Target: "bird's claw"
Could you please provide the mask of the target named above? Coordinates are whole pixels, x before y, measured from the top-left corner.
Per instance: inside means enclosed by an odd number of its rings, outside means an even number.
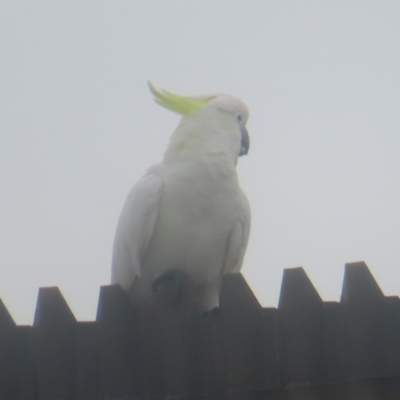
[[[185,284],[187,280],[187,276],[182,272],[178,270],[171,270],[162,274],[162,275],[155,279],[152,285],[152,290],[155,295],[164,302],[172,305],[176,305],[180,302],[183,292]]]

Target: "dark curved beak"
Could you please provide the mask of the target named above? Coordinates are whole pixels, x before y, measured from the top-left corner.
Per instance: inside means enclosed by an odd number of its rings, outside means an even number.
[[[248,132],[246,128],[242,126],[241,131],[241,149],[238,157],[249,154],[248,153],[250,144],[250,140]]]

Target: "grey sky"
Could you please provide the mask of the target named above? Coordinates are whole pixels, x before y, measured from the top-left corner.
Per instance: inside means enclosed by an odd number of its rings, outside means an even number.
[[[344,262],[365,260],[386,295],[400,295],[400,1],[167,1],[77,1],[11,1],[2,3],[0,16],[1,248],[0,273],[0,295],[18,324],[32,322],[38,287],[58,284],[78,319],[94,319],[99,287],[109,282],[112,243],[117,220],[128,191],[149,165],[159,161],[179,117],[155,104],[145,82],[150,78],[157,86],[182,94],[229,92],[243,99],[249,107],[250,155],[239,160],[239,175],[252,207],[252,234],[242,273],[263,305],[273,306],[277,304],[283,267],[303,266],[324,300],[339,300]]]

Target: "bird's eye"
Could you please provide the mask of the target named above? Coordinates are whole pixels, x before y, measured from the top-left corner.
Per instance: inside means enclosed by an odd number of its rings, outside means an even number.
[[[241,121],[242,119],[241,115],[240,114],[237,118],[238,121]]]

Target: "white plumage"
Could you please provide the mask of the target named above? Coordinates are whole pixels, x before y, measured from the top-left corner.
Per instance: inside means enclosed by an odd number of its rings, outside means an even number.
[[[203,101],[204,105],[194,111],[186,112],[179,125],[173,134],[162,161],[148,170],[144,177],[139,180],[130,191],[118,222],[114,245],[112,267],[112,283],[118,283],[127,292],[131,291],[134,297],[143,302],[154,300],[153,283],[169,271],[180,271],[186,276],[185,285],[191,299],[201,312],[209,311],[218,306],[220,285],[222,274],[240,272],[250,232],[250,208],[246,197],[239,185],[235,166],[240,155],[247,153],[249,140],[245,126],[248,116],[247,106],[240,100],[230,95],[219,95],[191,98],[180,97],[164,92],[182,101]],[[160,99],[164,106],[178,112],[176,103],[170,106],[165,98],[161,98],[162,93],[152,88],[153,93]]]

